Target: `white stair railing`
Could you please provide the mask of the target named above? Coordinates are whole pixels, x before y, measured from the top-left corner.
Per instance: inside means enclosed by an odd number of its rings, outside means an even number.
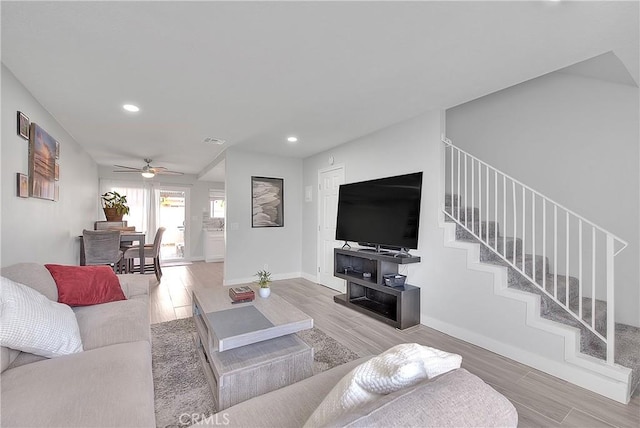
[[[443,212],[526,278],[602,341],[606,347],[606,362],[614,364],[615,334],[614,258],[627,246],[627,242],[452,144],[450,140],[444,138],[445,199],[449,198]]]

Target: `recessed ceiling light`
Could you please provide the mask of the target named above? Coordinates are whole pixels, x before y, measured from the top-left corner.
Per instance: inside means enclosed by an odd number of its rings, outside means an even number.
[[[127,111],[132,112],[137,112],[140,110],[138,106],[131,104],[125,104],[121,107]]]
[[[298,140],[298,138],[294,136],[291,136],[287,138],[287,141],[293,143],[297,142]]]

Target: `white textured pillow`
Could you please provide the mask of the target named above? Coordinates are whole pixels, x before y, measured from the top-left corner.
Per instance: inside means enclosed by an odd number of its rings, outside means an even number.
[[[80,333],[75,314],[69,306],[52,301],[32,288],[0,276],[0,345],[14,349],[50,358],[79,352],[83,350]]]
[[[328,425],[339,416],[382,396],[416,384],[421,381],[460,367],[462,359],[460,355],[450,353],[414,343],[405,343],[393,347],[381,354],[359,365],[337,383],[306,422],[305,427],[320,427]]]

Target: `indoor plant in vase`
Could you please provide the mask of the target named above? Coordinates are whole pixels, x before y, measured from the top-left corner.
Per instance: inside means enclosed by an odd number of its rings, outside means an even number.
[[[269,285],[271,281],[271,273],[265,270],[259,270],[255,275],[258,276],[258,280],[256,282],[260,285],[259,293],[262,298],[267,298],[270,294],[270,289]]]
[[[101,196],[103,209],[106,217],[107,221],[122,221],[123,216],[129,213],[129,208],[126,204],[127,202],[126,195],[121,195],[115,191],[109,191],[102,195]]]

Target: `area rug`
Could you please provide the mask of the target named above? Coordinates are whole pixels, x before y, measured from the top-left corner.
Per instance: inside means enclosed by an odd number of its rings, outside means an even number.
[[[192,317],[151,325],[152,347],[152,361],[155,395],[156,427],[180,427],[189,426],[194,419],[206,418],[216,412],[211,391],[196,350],[194,338],[195,327]],[[314,348],[314,357],[313,374],[317,373],[359,358],[359,356],[317,328],[298,333],[301,339]]]

